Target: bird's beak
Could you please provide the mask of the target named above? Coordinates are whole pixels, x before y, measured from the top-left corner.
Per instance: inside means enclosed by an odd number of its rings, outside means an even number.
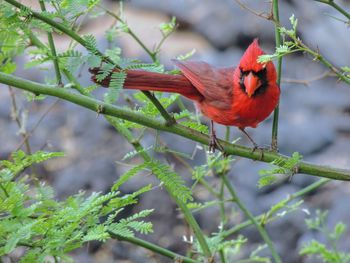
[[[244,84],[248,97],[252,97],[256,90],[261,86],[261,82],[258,76],[254,75],[251,71],[247,76],[244,77]]]

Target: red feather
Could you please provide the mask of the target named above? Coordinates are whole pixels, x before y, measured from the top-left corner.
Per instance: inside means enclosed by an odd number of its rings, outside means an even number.
[[[240,61],[238,67],[234,68],[217,68],[204,62],[184,61],[174,60],[175,65],[181,70],[182,74],[174,75],[157,73],[140,70],[128,70],[124,88],[131,89],[170,92],[178,93],[196,102],[203,113],[206,116],[215,122],[225,125],[236,126],[242,129],[246,127],[255,127],[261,122],[267,118],[275,108],[279,100],[280,90],[276,82],[276,71],[272,62],[268,62],[263,64],[257,62],[258,57],[264,53],[260,47],[257,40],[254,40],[252,44],[247,48]],[[108,87],[110,81],[110,77],[99,83],[103,86]],[[92,80],[97,82],[95,77],[99,69],[90,69],[93,74]]]

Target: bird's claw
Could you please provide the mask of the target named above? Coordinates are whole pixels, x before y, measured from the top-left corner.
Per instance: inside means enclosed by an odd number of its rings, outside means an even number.
[[[212,134],[210,137],[209,148],[209,152],[211,153],[215,153],[215,149],[217,149],[224,153],[225,153],[224,150],[223,146],[220,143],[215,134]]]
[[[260,151],[260,155],[258,159],[259,161],[263,160],[264,156],[264,152],[267,151],[267,152],[271,151],[271,148],[268,146],[269,147],[259,146],[255,143],[254,143],[252,151],[253,154],[256,150],[259,150]]]

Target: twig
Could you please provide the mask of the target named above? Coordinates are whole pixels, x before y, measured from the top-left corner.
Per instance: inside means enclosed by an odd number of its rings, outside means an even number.
[[[246,10],[251,13],[257,16],[268,20],[272,20],[273,18],[273,16],[269,14],[267,14],[263,12],[258,12],[244,4],[239,0],[235,0],[235,1],[242,9]]]
[[[313,77],[309,79],[292,79],[284,78],[280,81],[283,83],[289,83],[302,84],[306,86],[309,86],[311,82],[312,82],[323,79],[324,78],[332,76],[337,76],[333,74],[332,75],[332,71],[328,70],[321,74]]]
[[[314,191],[329,182],[330,182],[330,179],[328,179],[322,178],[316,182],[294,193],[288,197],[288,203],[311,192]],[[228,230],[223,231],[222,234],[223,237],[226,238],[249,226],[253,224],[251,220],[247,220],[235,226]],[[255,217],[256,220],[259,221],[263,218],[264,218],[266,214],[271,214],[269,210],[268,212],[267,212]],[[270,222],[282,217],[275,216],[270,218],[264,219],[268,221],[265,222]],[[284,200],[279,201],[283,203]],[[281,206],[281,209],[285,207]]]
[[[13,117],[17,124],[19,129],[21,130],[21,129],[23,130],[22,124],[20,118],[19,120],[17,105],[16,98],[14,93],[11,87],[9,85],[9,90],[11,98],[12,105],[13,109],[12,108],[13,116]],[[29,141],[27,135],[29,133],[25,132],[21,132],[21,135],[23,139],[23,143],[21,144],[21,148],[24,143],[26,150],[27,154],[31,154],[31,149]],[[19,150],[20,147],[16,149],[17,150]]]
[[[59,65],[58,59],[55,46],[53,39],[52,33],[50,32],[47,33],[48,37],[49,46],[50,48],[52,57],[55,71],[57,83],[59,87],[63,85]],[[39,0],[39,3],[42,11],[44,12],[46,11],[46,7],[44,1],[45,0]]]
[[[16,151],[20,149],[25,142],[29,139],[37,128],[47,115],[56,105],[60,100],[59,98],[53,102],[44,112],[38,120],[32,129],[27,133],[25,135],[20,143],[16,148]]]
[[[155,60],[157,55],[148,48],[146,46],[134,32],[131,28],[128,27],[128,29],[126,33],[130,35],[142,48],[152,59],[153,60]],[[96,5],[103,10],[110,16],[111,16],[121,23],[126,24],[126,22],[120,17],[114,13],[110,11],[104,7],[100,5]]]
[[[282,263],[282,262],[270,238],[264,227],[259,223],[258,223],[256,219],[246,207],[237,195],[235,190],[232,185],[229,181],[226,176],[221,177],[232,197],[234,201],[242,211],[256,227],[260,234],[263,239],[268,246],[271,252],[273,258],[276,263]]]
[[[277,151],[278,147],[278,130],[279,110],[279,102],[275,109],[273,116],[272,133],[272,137],[271,146],[273,150]],[[279,47],[281,44],[281,35],[279,31],[278,24],[279,26],[279,13],[278,0],[273,0],[272,5],[273,15],[273,19],[276,23],[275,24],[275,37],[276,47]],[[282,59],[282,57],[279,57],[277,61],[277,84],[280,88],[281,79]]]
[[[130,243],[134,244],[138,246],[143,247],[157,253],[174,260],[179,260],[179,262],[188,263],[200,263],[197,261],[192,259],[173,252],[162,247],[158,246],[154,244],[141,239],[135,237],[131,237],[121,236],[111,231],[108,231],[111,237],[115,238],[122,241],[126,241]]]
[[[305,49],[303,50],[313,56],[315,60],[318,60],[328,68],[340,79],[347,84],[350,85],[350,78],[342,73],[341,71],[330,62],[323,56],[320,54],[318,50],[316,51],[310,48],[305,44],[299,40],[298,39],[294,39],[294,41],[298,41],[298,43],[300,46],[301,47]]]
[[[350,14],[337,4],[336,4],[334,0],[314,0],[314,1],[326,4],[332,7],[338,11],[342,14],[348,19],[349,19],[349,20],[348,24],[350,21]]]

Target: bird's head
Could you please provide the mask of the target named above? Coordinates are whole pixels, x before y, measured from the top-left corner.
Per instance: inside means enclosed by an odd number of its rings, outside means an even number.
[[[243,55],[241,59],[239,64],[240,76],[240,85],[244,92],[250,97],[260,93],[264,92],[268,86],[269,82],[276,82],[276,71],[274,66],[272,62],[260,63],[257,61],[259,56],[265,54],[263,50],[260,47],[256,38],[249,46]]]

